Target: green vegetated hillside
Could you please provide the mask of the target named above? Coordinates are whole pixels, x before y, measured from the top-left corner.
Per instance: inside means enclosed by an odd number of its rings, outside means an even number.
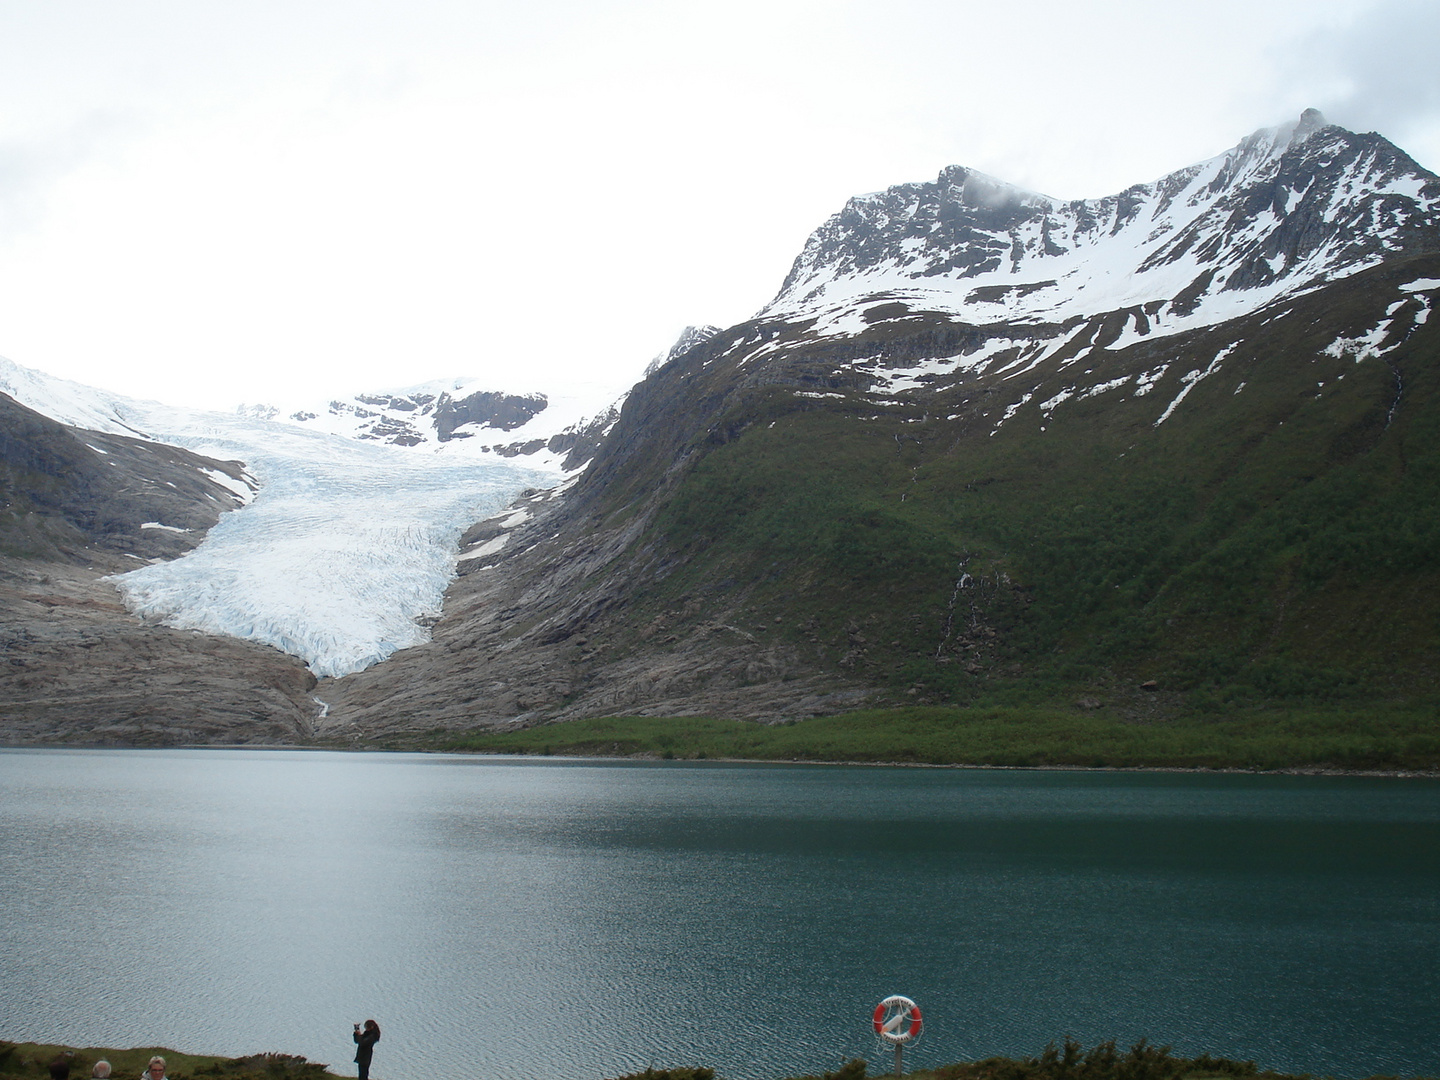
[[[770,725],[710,718],[624,717],[581,720],[503,732],[477,732],[432,743],[443,749],[492,753],[703,760],[788,761],[1020,767],[1077,767],[1283,770],[1440,771],[1440,735],[1432,706],[1375,705],[1274,707],[1172,715],[1163,722],[1142,722],[1113,708],[1078,709],[1072,705],[934,706],[868,710]]]
[[[1088,355],[1066,370],[1080,344],[1051,358],[1029,398],[996,426],[1018,395],[1000,378],[965,380],[883,404],[842,378],[817,380],[837,346],[796,341],[784,371],[744,381],[717,359],[747,327],[735,328],[679,361],[668,383],[683,386],[691,416],[672,414],[665,431],[627,446],[623,423],[589,497],[599,516],[624,516],[646,490],[664,492],[649,534],[666,568],[633,597],[629,622],[743,602],[746,619],[790,641],[816,664],[863,678],[915,703],[1056,702],[1132,700],[1134,716],[1156,707],[1196,714],[1285,703],[1434,703],[1440,652],[1440,320],[1394,319],[1409,330],[1370,348],[1330,348],[1407,313],[1423,319],[1424,301],[1399,286],[1440,272],[1440,259],[1398,260],[1218,327]],[[923,342],[948,328],[896,304],[847,350]],[[1090,379],[1150,372],[1151,390],[1076,394],[1042,409],[1076,371],[1104,364]],[[627,410],[662,410],[663,379],[639,387]],[[824,397],[795,394],[802,370]]]

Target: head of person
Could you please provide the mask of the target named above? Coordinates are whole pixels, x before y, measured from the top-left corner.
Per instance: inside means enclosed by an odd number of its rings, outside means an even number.
[[[161,1056],[156,1055],[149,1060],[146,1071],[146,1080],[163,1080],[165,1075],[166,1065],[165,1059]]]
[[[112,1068],[109,1062],[105,1059],[101,1059],[94,1064],[92,1071],[92,1076],[97,1080],[107,1080],[111,1074]]]
[[[367,1034],[372,1034],[378,1039],[380,1033],[380,1029],[376,1021],[372,1019],[367,1019],[364,1023],[364,1029]]]

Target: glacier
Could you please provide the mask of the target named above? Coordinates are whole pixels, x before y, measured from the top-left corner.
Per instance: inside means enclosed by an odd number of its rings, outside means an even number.
[[[445,589],[455,574],[459,537],[471,523],[504,509],[523,489],[553,487],[565,476],[551,458],[529,464],[493,455],[421,453],[241,414],[198,412],[130,398],[51,377],[0,359],[0,389],[26,406],[67,424],[178,445],[213,458],[243,461],[253,481],[247,506],[225,514],[193,552],[171,562],[156,562],[111,579],[134,614],[162,624],[260,642],[301,658],[319,678],[353,673],[430,638],[427,624],[439,615]]]
[[[338,437],[285,432],[283,438],[257,424],[251,431],[238,424],[224,437],[166,439],[210,456],[243,458],[262,486],[252,504],[225,515],[193,552],[175,561],[155,563],[113,579],[133,612],[168,625],[261,642],[303,659],[317,677],[337,677],[357,671],[430,638],[424,623],[438,617],[445,589],[454,576],[459,536],[471,523],[505,507],[524,488],[554,485],[558,475],[498,461],[419,457],[386,447],[356,444]]]

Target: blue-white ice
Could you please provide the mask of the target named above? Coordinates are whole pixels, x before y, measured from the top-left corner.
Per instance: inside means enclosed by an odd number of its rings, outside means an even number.
[[[440,613],[444,590],[455,574],[458,539],[468,525],[504,507],[525,487],[551,487],[562,478],[558,471],[521,464],[514,459],[415,452],[231,414],[203,413],[134,400],[53,379],[0,360],[0,390],[63,422],[153,438],[223,460],[242,460],[261,486],[249,506],[225,514],[194,552],[173,561],[155,563],[113,579],[133,612],[171,626],[217,633],[268,644],[303,659],[318,677],[355,672],[429,638],[420,620]]]
[[[425,455],[298,430],[294,426],[220,416],[200,431],[193,422],[158,432],[152,418],[150,434],[220,459],[241,459],[262,485],[256,499],[245,509],[225,514],[195,551],[175,561],[153,564],[115,579],[128,605],[135,613],[171,625],[261,642],[303,659],[317,676],[338,676],[357,671],[428,639],[428,630],[416,620],[439,615],[445,588],[454,577],[458,539],[468,525],[504,507],[522,488],[552,486],[560,476],[497,459],[482,460]]]

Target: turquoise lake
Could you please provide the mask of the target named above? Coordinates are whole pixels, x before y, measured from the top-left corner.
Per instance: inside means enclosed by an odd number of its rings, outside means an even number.
[[[756,765],[265,751],[9,750],[0,763],[0,1038],[88,1045],[164,1045],[195,1053],[298,1052],[354,1076],[351,1024],[373,1016],[383,1029],[371,1076],[597,1080],[650,1066],[707,1065],[736,1080],[821,1072],[861,1055],[880,1073],[893,1063],[870,1034],[869,1014],[882,997],[905,993],[923,1007],[927,1029],[904,1059],[916,1069],[994,1054],[1037,1054],[1049,1040],[1149,1040],[1289,1071],[1354,1076],[1440,1074],[1440,780]]]

